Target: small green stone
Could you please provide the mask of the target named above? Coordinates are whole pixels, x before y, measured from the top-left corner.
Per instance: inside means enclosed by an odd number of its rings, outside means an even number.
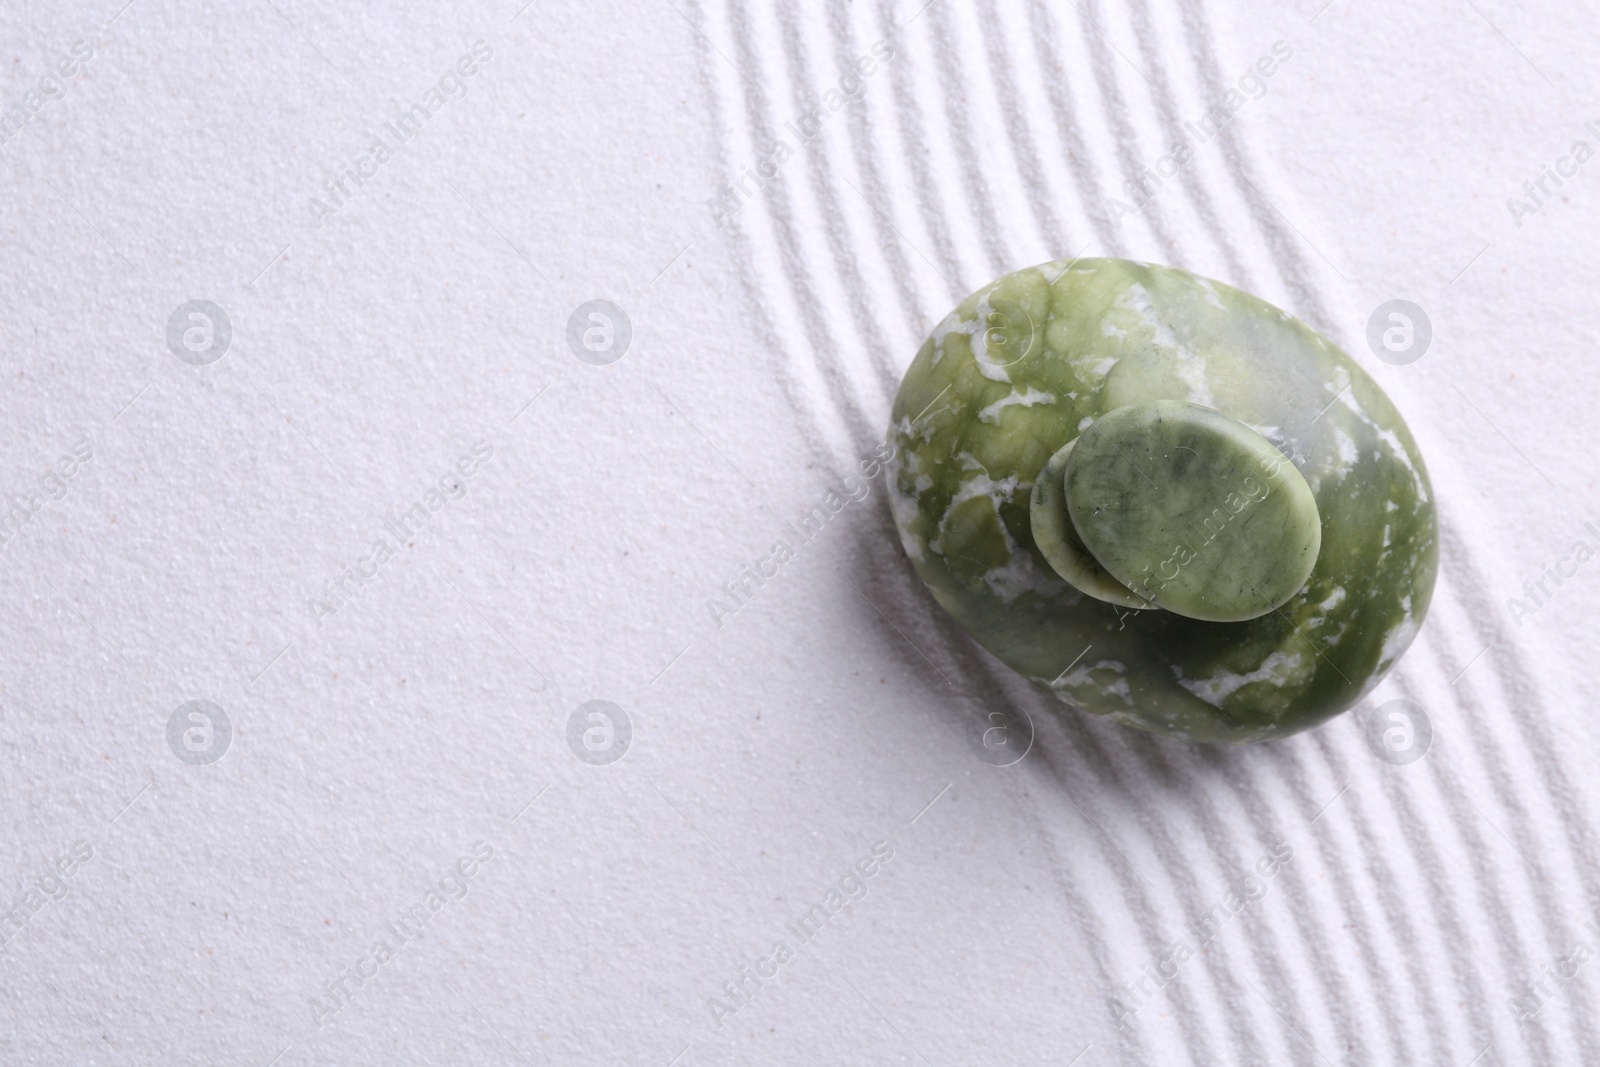
[[[1138,609],[1153,607],[1125,585],[1110,575],[1083,543],[1069,514],[1064,482],[1064,475],[1069,458],[1078,439],[1074,439],[1054,454],[1037,477],[1030,497],[1030,519],[1035,541],[1041,553],[1056,572],[1079,590],[1108,603]]]
[[[1064,474],[1068,511],[1081,543],[1117,583],[1158,607],[1189,618],[1215,622],[1241,622],[1261,616],[1292,599],[1312,573],[1321,544],[1320,518],[1314,496],[1303,478],[1268,441],[1245,424],[1199,405],[1169,399],[1118,408],[1099,419],[1078,438]]]

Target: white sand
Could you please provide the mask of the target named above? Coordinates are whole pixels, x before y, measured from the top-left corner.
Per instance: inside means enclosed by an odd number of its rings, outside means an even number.
[[[1600,947],[1591,665],[1597,563],[1569,555],[1594,519],[1593,161],[1519,226],[1504,202],[1587,136],[1594,31],[1555,7],[1200,6],[838,3],[788,15],[724,3],[439,5],[427,16],[294,2],[213,10],[138,0],[101,33],[93,58],[0,149],[4,380],[0,491],[42,504],[0,550],[5,636],[0,662],[0,908],[3,1064],[841,1063],[1569,1064],[1600,1057]],[[1164,261],[1258,292],[1320,328],[1369,368],[1401,408],[1428,458],[1446,538],[1440,588],[1417,644],[1361,710],[1285,743],[1227,750],[1173,744],[1050,705],[944,620],[904,560],[873,463],[898,377],[925,333],[964,293],[1013,268],[1082,252]],[[72,2],[0,17],[0,117],[121,6]],[[1120,228],[1110,201],[1280,40],[1293,54]],[[1366,350],[1367,315],[1393,297],[1424,306],[1435,337],[1419,362],[1389,366]],[[1361,731],[1368,710],[1402,697],[1425,709],[1432,748],[1406,767],[1375,759]],[[626,309],[633,341],[619,362],[590,366],[567,347],[568,316],[595,297]],[[223,306],[234,335],[220,360],[190,367],[167,347],[168,316],[195,298]],[[224,708],[233,734],[220,762],[190,766],[167,747],[168,717],[195,698]],[[569,748],[568,719],[588,700],[614,701],[632,725],[625,758],[591,766]],[[1014,767],[986,766],[967,743],[995,707],[1026,713],[1038,737]],[[719,229],[706,202],[781,138],[792,149],[760,193]],[[894,48],[836,114],[825,94],[879,40]],[[438,111],[404,144],[383,129],[444,79]],[[1507,603],[1558,564],[1572,573],[1531,615]],[[373,174],[333,206],[323,183],[358,165]],[[93,455],[60,484],[42,475],[83,440]],[[480,39],[493,56],[446,79]]]

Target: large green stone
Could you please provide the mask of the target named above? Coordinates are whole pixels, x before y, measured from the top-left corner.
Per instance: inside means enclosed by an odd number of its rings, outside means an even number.
[[[1197,740],[1248,741],[1278,737],[1312,726],[1350,707],[1372,688],[1408,646],[1425,614],[1437,572],[1437,529],[1429,481],[1415,443],[1387,396],[1350,358],[1286,312],[1228,286],[1173,269],[1106,258],[1051,263],[1007,275],[969,297],[933,331],[908,370],[894,404],[891,502],[904,547],[937,602],[995,656],[1063,701],[1141,728]],[[1105,583],[1094,596],[1062,578],[1035,538],[1034,498],[1071,516],[1070,477],[1062,495],[1034,491],[1046,464],[1116,409],[1161,410],[1209,409],[1246,428],[1287,463],[1274,511],[1260,510],[1284,537],[1228,541],[1210,572],[1191,567],[1192,589],[1163,584],[1150,611],[1101,598],[1119,586],[1137,595],[1139,572],[1169,532],[1091,512],[1115,498],[1116,464],[1072,448],[1054,464],[1059,477],[1081,468],[1102,482],[1082,495],[1087,514],[1066,533]],[[1120,444],[1140,440],[1152,473],[1185,499],[1132,509],[1157,517],[1233,513],[1227,497],[1238,488],[1193,477],[1201,468],[1174,463],[1174,437],[1141,437],[1138,425],[1110,423],[1098,432]],[[1241,457],[1262,458],[1254,439],[1192,428],[1181,443],[1238,472]],[[1227,591],[1227,579],[1242,577],[1258,589],[1251,597]],[[1241,621],[1209,621],[1209,602],[1227,617],[1267,609]],[[1315,508],[1294,500],[1292,474],[1309,492]],[[1313,547],[1305,516],[1320,518]],[[1304,578],[1291,564],[1315,559]]]

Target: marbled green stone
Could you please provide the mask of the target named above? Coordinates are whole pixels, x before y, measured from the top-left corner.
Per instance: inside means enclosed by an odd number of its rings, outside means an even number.
[[[1240,622],[1258,617],[1286,603],[1311,575],[1321,541],[1316,501],[1302,476],[1261,435],[1236,420],[1205,407],[1170,399],[1121,407],[1100,418],[1078,438],[1062,477],[1076,539],[1116,582],[1157,607],[1190,618],[1215,622]],[[1046,532],[1034,526],[1035,540],[1044,551]]]
[[[1064,480],[1067,463],[1078,439],[1073,439],[1053,455],[1035,479],[1030,498],[1030,526],[1038,549],[1053,569],[1076,588],[1106,602],[1136,609],[1145,609],[1152,606],[1108,572],[1083,543],[1069,515]]]
[[[1282,736],[1317,724],[1357,703],[1409,645],[1427,609],[1437,570],[1437,530],[1431,491],[1421,457],[1403,421],[1376,383],[1336,347],[1279,309],[1236,289],[1177,270],[1116,260],[1054,262],[1007,275],[969,297],[932,331],[906,373],[893,409],[892,505],[903,545],[936,601],[995,656],[1068,704],[1142,728],[1198,740],[1250,741]],[[1031,493],[1045,463],[1098,419],[1118,408],[1161,400],[1199,404],[1237,420],[1265,439],[1300,472],[1321,517],[1321,545],[1310,575],[1278,609],[1240,623],[1203,621],[1164,610],[1134,610],[1087,595],[1058,576],[1033,539]]]

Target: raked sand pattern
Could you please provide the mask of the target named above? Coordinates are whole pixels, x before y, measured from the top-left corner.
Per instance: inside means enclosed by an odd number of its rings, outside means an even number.
[[[1530,642],[1473,662],[1496,634],[1489,577],[1504,564],[1468,474],[1437,450],[1426,456],[1441,508],[1442,572],[1426,626],[1381,693],[1425,705],[1451,741],[1417,764],[1396,768],[1374,759],[1361,730],[1374,701],[1320,729],[1269,747],[1202,749],[1152,740],[1069,711],[1035,752],[1032,824],[1076,927],[1035,933],[1061,942],[1061,968],[1089,972],[1100,996],[1056,1006],[1085,1063],[1577,1064],[1600,1057],[1600,1015],[1586,961],[1598,951],[1594,775],[1559,739],[1550,719],[1575,710],[1549,688],[1553,667]],[[1355,354],[1366,309],[1347,307],[1334,269],[1276,207],[1287,199],[1260,147],[1244,136],[1215,138],[1230,114],[1253,106],[1253,88],[1294,68],[1296,43],[1275,41],[1220,41],[1228,27],[1212,4],[874,3],[774,9],[700,0],[690,13],[706,36],[703,67],[728,172],[767,156],[789,117],[806,113],[832,76],[869,52],[892,58],[828,119],[827,131],[742,202],[735,227],[752,299],[773,342],[772,361],[823,465],[841,468],[883,431],[901,374],[935,323],[980,284],[1032,263],[1091,255],[1128,256],[1192,268],[1197,256],[1246,292],[1289,294],[1281,303]],[[1037,720],[1056,713],[937,612],[900,551],[888,513],[880,515],[866,592],[960,690],[1016,701]],[[1091,858],[1051,852],[1058,822],[1113,809],[1132,809]],[[1385,382],[1414,428],[1427,409]],[[1172,131],[1186,127],[1192,152],[1165,159]],[[1198,698],[1221,698],[1235,681],[1193,684]],[[1320,873],[1284,889],[1283,868]],[[1260,666],[1262,679],[1294,668],[1281,658]],[[933,1035],[922,1033],[929,1062],[941,1062]],[[1117,669],[1092,656],[1074,670]],[[991,484],[986,493],[1026,493],[1021,486]],[[1208,887],[1232,884],[1220,907]]]

